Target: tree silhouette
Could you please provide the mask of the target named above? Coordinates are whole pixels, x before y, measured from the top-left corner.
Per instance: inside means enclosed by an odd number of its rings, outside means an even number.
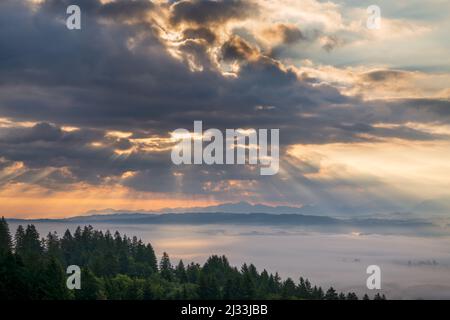
[[[3,216],[0,221],[0,254],[7,254],[12,252],[12,241],[11,236],[8,225]]]

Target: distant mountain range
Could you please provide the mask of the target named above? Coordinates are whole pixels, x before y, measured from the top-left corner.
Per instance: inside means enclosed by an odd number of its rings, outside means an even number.
[[[281,214],[295,214],[323,216],[362,217],[360,216],[383,218],[405,218],[410,219],[416,217],[450,216],[450,199],[444,198],[438,198],[421,202],[416,205],[412,206],[409,210],[403,211],[398,208],[392,208],[380,211],[373,208],[363,207],[335,206],[331,209],[325,209],[317,205],[291,206],[270,206],[262,204],[251,204],[247,202],[226,203],[214,206],[183,208],[166,208],[158,210],[130,210],[124,209],[120,210],[114,209],[92,210],[85,213],[87,215],[123,214],[124,213],[131,214],[142,213],[146,214],[165,213],[201,213],[205,212],[242,213],[258,213]]]
[[[109,209],[89,211],[84,215],[59,219],[35,219],[31,220],[21,219],[7,219],[12,222],[23,223],[37,222],[90,224],[99,223],[128,224],[186,224],[195,225],[218,224],[262,225],[273,226],[277,225],[306,226],[366,227],[383,227],[384,229],[395,228],[430,230],[448,233],[450,226],[447,218],[443,221],[436,219],[432,214],[426,215],[417,214],[427,209],[443,208],[440,202],[431,201],[418,204],[416,212],[401,212],[385,214],[381,213],[373,214],[356,214],[352,212],[348,215],[336,216],[334,212],[329,216],[325,214],[315,206],[306,206],[302,207],[255,205],[244,202],[223,204],[214,206],[187,208],[168,208],[154,211],[142,210],[119,210]]]
[[[102,210],[91,210],[86,213],[92,215],[106,214],[129,213],[189,213],[193,212],[197,213],[212,212],[237,213],[260,213],[283,214],[306,214],[317,215],[321,213],[321,210],[315,206],[305,206],[301,207],[287,206],[271,206],[259,204],[254,205],[247,202],[239,202],[235,203],[227,203],[213,206],[201,207],[193,207],[185,208],[187,207],[175,208],[166,208],[158,210],[117,210],[109,208]]]
[[[441,216],[446,216],[450,215],[450,199],[433,199],[422,202],[406,210],[401,210],[401,208],[386,208],[383,210],[366,207],[358,207],[342,206],[336,205],[331,208],[325,209],[319,205],[291,206],[272,206],[261,204],[251,204],[247,202],[227,203],[212,206],[202,207],[190,207],[168,208],[157,210],[129,210],[125,209],[119,210],[110,208],[101,210],[92,210],[85,213],[89,215],[120,214],[125,213],[129,214],[140,213],[148,214],[163,213],[215,213],[219,212],[226,213],[257,213],[280,214],[296,214],[322,216],[359,217],[363,216],[368,217],[393,218],[405,218]]]
[[[82,216],[60,219],[35,219],[31,220],[11,219],[7,221],[22,223],[40,222],[73,223],[85,224],[98,223],[131,224],[188,224],[193,225],[216,224],[264,225],[272,226],[277,225],[287,225],[292,226],[296,225],[315,226],[344,226],[377,227],[433,227],[432,223],[425,220],[415,219],[402,220],[398,219],[353,218],[349,219],[341,219],[332,217],[297,214],[242,213],[228,213],[218,212],[214,213],[206,212],[198,212],[194,213],[164,213],[160,214],[138,213],[120,213],[96,215]]]

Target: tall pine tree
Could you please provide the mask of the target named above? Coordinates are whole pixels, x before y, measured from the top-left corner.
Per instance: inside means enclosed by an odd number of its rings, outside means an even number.
[[[9,226],[3,216],[0,221],[0,255],[8,254],[12,252],[12,242],[11,235],[9,230]]]

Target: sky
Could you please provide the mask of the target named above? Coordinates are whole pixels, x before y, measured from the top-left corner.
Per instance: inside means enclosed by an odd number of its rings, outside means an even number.
[[[134,210],[200,206],[242,201],[272,205],[318,206],[327,214],[346,211],[352,214],[406,212],[425,202],[446,202],[450,197],[450,37],[450,2],[442,0],[374,1],[258,0],[181,0],[1,0],[0,5],[0,215],[22,218],[71,216],[105,208]],[[176,142],[170,132],[178,128],[192,129],[195,120],[202,120],[204,128],[280,129],[280,171],[274,176],[262,176],[250,166],[192,165],[175,166],[169,155]],[[77,4],[81,10],[81,30],[67,30],[67,6]],[[379,29],[367,29],[368,5],[379,5],[382,20]]]

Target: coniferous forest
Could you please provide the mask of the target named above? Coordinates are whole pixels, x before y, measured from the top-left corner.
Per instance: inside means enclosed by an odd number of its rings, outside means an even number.
[[[61,238],[55,233],[49,233],[45,238],[41,238],[34,225],[19,226],[13,236],[10,231],[7,223],[3,217],[0,222],[0,299],[23,299],[27,300],[60,299],[92,300],[99,299],[119,300],[164,299],[284,299],[345,300],[358,300],[356,293],[339,293],[331,287],[326,290],[313,285],[306,279],[301,278],[296,282],[290,278],[283,280],[276,274],[270,274],[265,270],[259,272],[253,264],[245,264],[239,269],[230,265],[226,257],[213,255],[201,266],[195,263],[185,265],[182,260],[173,265],[168,254],[164,253],[158,262],[151,244],[145,244],[135,237],[131,238],[119,234],[94,230],[92,226],[78,227],[72,235],[68,229]],[[68,265],[78,265],[81,269],[81,289],[69,290],[66,285],[67,275],[65,271]],[[384,295],[376,294],[372,299],[385,299]],[[362,299],[370,299],[366,294]]]

